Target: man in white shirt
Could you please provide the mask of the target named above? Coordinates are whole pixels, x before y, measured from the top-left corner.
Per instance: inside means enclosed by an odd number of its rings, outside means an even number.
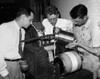
[[[97,79],[97,77],[100,78],[100,62],[99,57],[100,59],[99,55],[100,57],[100,46],[97,45],[100,45],[99,41],[100,42],[99,40],[98,42],[99,38],[97,37],[100,37],[95,34],[97,33],[99,36],[99,33],[97,29],[95,27],[94,22],[91,21],[88,16],[88,11],[87,7],[83,4],[79,4],[77,5],[71,9],[70,14],[71,17],[73,21],[74,26],[73,29],[73,33],[75,34],[76,38],[76,40],[71,43],[70,44],[65,47],[67,47],[71,48],[77,46],[78,44],[78,49],[77,47],[78,51],[82,52],[80,54],[83,59],[82,62],[82,68],[85,69],[86,69],[93,72],[93,79]],[[96,35],[96,37],[94,36]],[[95,40],[96,39],[98,40]]]
[[[52,34],[53,34],[53,30],[54,26],[59,28],[65,31],[71,32],[72,30],[72,25],[73,25],[71,21],[66,19],[58,18],[56,23],[55,23],[53,26],[47,18],[42,21],[44,22],[42,22],[45,28],[45,32],[44,30],[45,34],[45,35]],[[51,18],[55,17],[55,15],[52,15]],[[49,19],[49,16],[48,17]]]
[[[21,57],[18,51],[20,50],[18,48],[19,44],[19,29],[21,29],[22,37],[22,41],[24,38],[25,32],[23,28],[22,30],[22,27],[27,28],[28,28],[28,27],[31,23],[32,25],[33,15],[34,17],[33,12],[31,9],[20,8],[20,10],[19,10],[15,19],[16,20],[14,20],[10,22],[4,23],[0,25],[0,77],[4,78],[5,79],[22,79],[22,72],[20,70],[19,61],[21,58]]]
[[[46,17],[42,22],[42,23],[45,28],[45,35],[49,34],[53,34],[53,28],[56,27],[57,27],[65,31],[71,32],[70,31],[72,30],[73,24],[70,20],[59,18],[59,14],[60,15],[58,10],[56,6],[52,5],[48,7],[47,7],[46,11],[46,15],[47,19]]]
[[[61,30],[68,31],[68,32],[72,32],[72,29],[73,25],[71,21],[66,19],[59,18],[60,13],[59,12],[56,6],[52,5],[48,7],[47,7],[46,11],[46,15],[47,19],[46,17],[42,22],[42,23],[45,28],[44,32],[45,34],[46,35],[53,34],[54,26],[55,28],[55,33],[57,33]],[[59,41],[59,44],[57,41],[57,49],[59,49],[59,51],[56,51],[60,53],[61,53],[67,50],[64,48],[64,43]]]

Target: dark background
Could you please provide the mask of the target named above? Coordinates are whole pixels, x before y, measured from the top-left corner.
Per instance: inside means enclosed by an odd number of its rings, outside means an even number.
[[[36,21],[41,22],[44,17],[45,19],[45,13],[44,15],[45,9],[46,7],[50,5],[50,0],[0,0],[0,24],[4,22],[10,21],[14,19],[16,15],[16,13],[19,7],[28,7],[32,9],[35,13],[35,17],[34,21]]]

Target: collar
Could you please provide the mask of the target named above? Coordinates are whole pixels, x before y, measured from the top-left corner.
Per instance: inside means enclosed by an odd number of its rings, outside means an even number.
[[[87,28],[90,24],[90,20],[89,18],[84,26]]]
[[[51,24],[47,18],[47,20],[48,24],[52,26],[53,27],[55,26]],[[59,24],[58,20],[59,22],[59,18],[57,18],[57,21],[55,25],[56,27],[58,22]]]
[[[15,28],[19,31],[20,28],[16,21],[14,19]]]

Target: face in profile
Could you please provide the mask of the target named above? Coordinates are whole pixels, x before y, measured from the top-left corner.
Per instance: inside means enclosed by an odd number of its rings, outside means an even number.
[[[73,20],[73,24],[76,26],[81,26],[85,24],[87,20],[87,17],[84,17],[82,18],[79,17],[75,19],[71,19]]]
[[[31,25],[34,18],[34,16],[32,12],[31,12],[30,16],[25,16],[24,21],[24,28],[27,28]]]
[[[49,22],[50,22],[54,27],[56,23],[58,18],[58,15],[51,14],[53,15],[48,14],[47,17]]]

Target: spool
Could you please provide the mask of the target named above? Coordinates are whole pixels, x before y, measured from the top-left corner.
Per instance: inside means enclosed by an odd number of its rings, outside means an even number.
[[[82,61],[81,63],[81,58],[78,54],[77,52],[73,51],[67,51],[69,52],[65,52],[57,56],[54,60],[54,64],[58,63],[60,67],[59,66],[60,70],[59,68],[61,75],[62,73],[66,74],[71,73],[75,71],[80,69],[81,67]]]

